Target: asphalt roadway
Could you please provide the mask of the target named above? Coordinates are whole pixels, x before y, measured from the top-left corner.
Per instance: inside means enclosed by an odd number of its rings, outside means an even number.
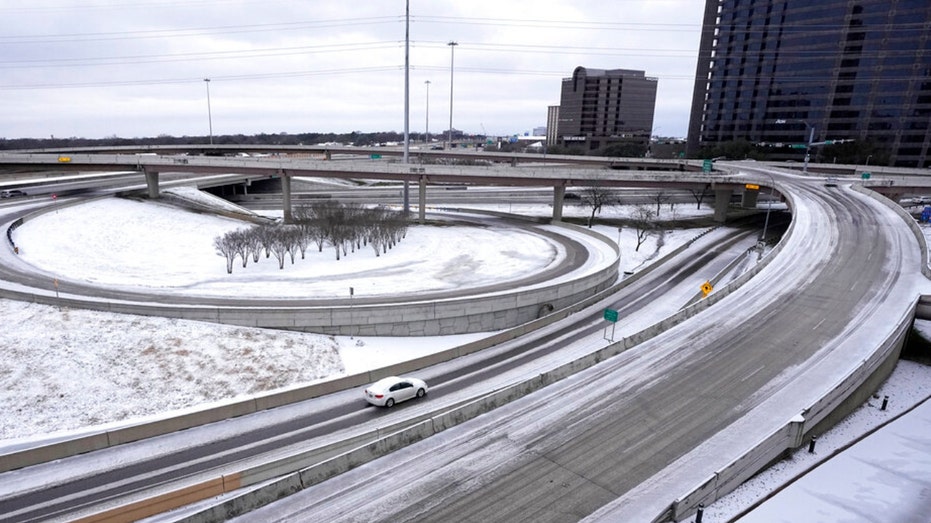
[[[706,312],[629,351],[484,416],[248,514],[236,521],[304,521],[481,522],[650,521],[688,487],[694,487],[734,456],[724,453],[696,458],[697,466],[682,468],[672,466],[715,437],[758,442],[766,429],[736,424],[764,404],[775,404],[768,414],[775,424],[793,418],[808,402],[798,385],[817,381],[807,371],[823,362],[844,361],[849,347],[837,341],[859,332],[891,330],[880,311],[906,311],[910,305],[894,299],[905,293],[917,298],[920,258],[917,240],[892,210],[845,187],[828,190],[816,182],[793,182],[795,232],[783,252],[739,292],[725,298]],[[850,366],[859,365],[860,354],[849,354]],[[741,426],[739,435],[727,432]]]
[[[352,390],[306,402],[290,410],[294,413],[285,417],[266,412],[227,421],[223,436],[212,436],[213,427],[206,426],[159,438],[157,442],[139,442],[13,472],[22,486],[21,493],[0,499],[0,514],[7,514],[17,521],[37,521],[82,511],[159,485],[166,486],[220,470],[243,460],[257,459],[285,448],[307,444],[357,426],[361,432],[416,414],[418,408],[435,408],[438,403],[453,404],[461,400],[461,383],[466,380],[481,387],[493,388],[517,369],[536,367],[538,360],[557,355],[576,340],[586,336],[600,338],[603,327],[600,308],[571,318],[554,331],[478,354],[464,362],[451,362],[418,373],[432,383],[428,400],[386,411],[373,408],[361,408],[358,391]],[[716,274],[755,243],[757,229],[749,228],[709,237],[613,297],[609,304],[618,309],[622,318],[633,320],[640,311],[670,295],[694,295],[696,273]],[[83,470],[87,465],[98,470],[51,482],[49,476],[60,476],[63,469]],[[672,314],[686,303],[687,298],[668,302],[664,315]],[[140,446],[153,445],[159,449],[139,459]],[[243,424],[245,428],[232,437],[228,432],[229,423]],[[202,436],[206,438],[203,443],[193,443]],[[573,359],[571,352],[562,359]]]

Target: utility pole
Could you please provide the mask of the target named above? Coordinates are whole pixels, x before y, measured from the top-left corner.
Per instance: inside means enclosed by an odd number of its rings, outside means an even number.
[[[425,144],[429,144],[429,87],[431,83],[430,79],[425,81],[426,89],[426,112],[425,135]]]
[[[209,85],[210,79],[205,77],[204,80],[206,87],[207,100],[208,112],[209,140],[210,145],[213,145],[212,120]]]
[[[405,23],[405,57],[404,80],[404,136],[403,163],[407,164],[409,160],[409,59],[409,0],[406,0]],[[405,179],[403,183],[403,211],[406,217],[410,210],[409,181]]]
[[[454,41],[450,41],[448,44],[451,50],[450,75],[450,111],[449,124],[448,139],[449,147],[452,147],[453,117],[453,86],[454,64],[454,50],[458,43]]]

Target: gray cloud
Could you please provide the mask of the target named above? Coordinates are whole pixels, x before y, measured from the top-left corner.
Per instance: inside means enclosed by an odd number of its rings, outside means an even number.
[[[0,7],[0,85],[5,113],[2,137],[206,135],[207,131],[206,86],[202,79],[209,77],[214,134],[274,132],[403,130],[404,1],[341,2],[334,0],[285,1],[145,0],[119,6],[96,0],[49,0],[22,7]],[[655,129],[662,135],[685,136],[703,4],[694,0],[615,0],[611,2],[510,1],[479,8],[450,0],[411,1],[410,98],[412,132],[422,132],[425,125],[426,80],[430,81],[430,133],[449,127],[449,40],[456,40],[453,126],[468,132],[499,134],[522,133],[545,123],[546,107],[559,102],[560,78],[569,76],[576,66],[640,69],[659,79]]]

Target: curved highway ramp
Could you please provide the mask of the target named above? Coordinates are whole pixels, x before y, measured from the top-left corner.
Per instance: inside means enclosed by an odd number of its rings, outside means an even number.
[[[890,371],[922,286],[920,244],[898,213],[877,200],[844,187],[828,190],[819,184],[792,181],[793,229],[776,258],[740,291],[721,300],[710,309],[627,352],[483,416],[240,517],[241,521],[470,521],[659,521],[684,518],[699,500],[709,501],[727,492],[724,472],[743,463],[742,474],[749,474],[766,465],[747,452],[791,428],[795,445],[845,409],[844,400],[855,402],[872,383]]]

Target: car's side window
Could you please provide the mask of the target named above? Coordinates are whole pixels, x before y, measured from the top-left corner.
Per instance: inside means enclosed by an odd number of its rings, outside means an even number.
[[[400,384],[402,388],[410,388],[414,386],[409,382],[404,382]]]
[[[394,384],[396,385],[392,385],[389,390],[392,391],[396,391],[401,389],[402,388],[402,384]]]

